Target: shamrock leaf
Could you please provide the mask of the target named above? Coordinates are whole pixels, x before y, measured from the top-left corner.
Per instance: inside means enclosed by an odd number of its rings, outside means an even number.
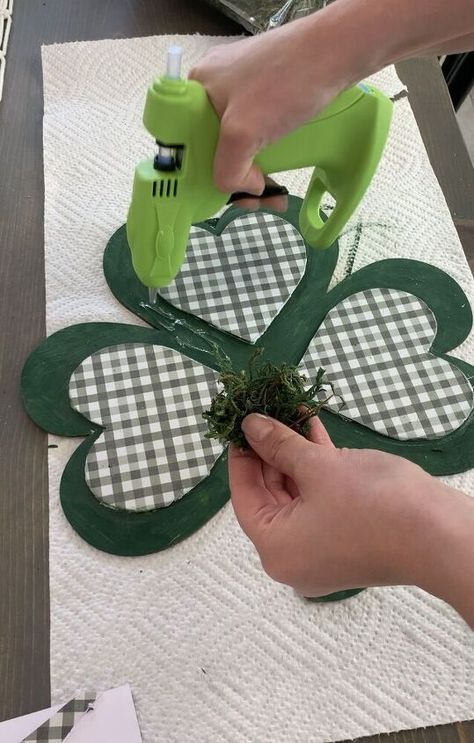
[[[93,423],[99,424],[104,429],[89,450],[85,470],[86,482],[98,500],[105,505],[132,511],[145,511],[170,505],[194,487],[205,477],[222,449],[218,444],[205,437],[206,427],[201,411],[209,405],[216,390],[217,375],[213,371],[170,349],[155,345],[123,344],[103,349],[85,359],[72,375],[69,390],[71,406]]]
[[[436,438],[444,436],[459,428],[470,415],[473,407],[473,388],[461,370],[446,360],[432,355],[429,351],[437,330],[436,318],[425,303],[413,295],[399,290],[375,288],[353,294],[329,311],[311,342],[303,359],[303,370],[312,379],[322,365],[328,378],[345,405],[336,409],[345,417],[363,424],[387,436],[397,439]]]
[[[304,241],[293,225],[286,221],[261,212],[255,212],[233,219],[218,235],[200,227],[192,227],[187,254],[187,260],[174,282],[169,286],[160,290],[161,297],[175,306],[200,317],[226,331],[253,342],[259,338],[287,301],[303,276],[306,265],[306,249]]]

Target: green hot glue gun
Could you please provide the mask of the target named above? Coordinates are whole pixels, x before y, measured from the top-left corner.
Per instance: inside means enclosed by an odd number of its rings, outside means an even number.
[[[213,182],[213,161],[219,134],[219,120],[203,86],[197,82],[180,78],[181,48],[171,47],[168,54],[166,75],[156,79],[148,90],[143,119],[146,128],[156,140],[159,149],[155,158],[142,161],[136,166],[132,198],[127,221],[127,236],[135,272],[144,285],[150,289],[150,301],[155,302],[157,289],[170,283],[177,275],[184,261],[191,226],[212,216],[228,202],[230,194],[221,192]],[[373,87],[361,84],[342,93],[315,118],[264,149],[254,159],[265,174],[311,166],[314,170],[300,213],[300,230],[306,241],[315,248],[326,248],[334,242],[361,200],[374,174],[383,151],[391,121],[392,102]],[[321,219],[319,207],[325,191],[334,197],[336,205],[326,222]]]

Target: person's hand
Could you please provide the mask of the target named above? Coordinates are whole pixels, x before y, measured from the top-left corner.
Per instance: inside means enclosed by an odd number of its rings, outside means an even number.
[[[466,571],[455,545],[463,543],[464,524],[471,523],[465,542],[471,544],[474,524],[474,503],[464,495],[448,488],[417,466],[402,458],[377,451],[335,448],[319,418],[312,419],[311,440],[307,440],[277,421],[256,414],[245,418],[243,430],[252,450],[231,449],[229,467],[232,502],[239,523],[256,547],[265,570],[275,580],[288,584],[305,596],[317,596],[348,588],[393,584],[417,584],[455,604],[463,604],[444,583],[456,580],[457,570]]]
[[[315,46],[317,42],[313,20],[304,19],[267,33],[228,44],[213,47],[190,73],[189,77],[203,83],[221,121],[220,137],[216,153],[214,174],[217,186],[226,192],[245,191],[259,195],[264,187],[264,177],[253,163],[254,156],[264,147],[313,117],[347,84],[348,80],[340,74],[340,66],[329,41],[325,39],[324,13],[317,13],[321,27],[318,54],[319,59],[332,59],[331,64],[318,64],[315,60]]]
[[[474,44],[474,16],[472,12],[472,0],[416,0],[400,0],[382,3],[378,0],[338,0],[316,13],[255,37],[213,47],[191,71],[190,78],[203,83],[221,121],[221,131],[214,166],[215,182],[222,191],[230,193],[244,191],[259,195],[265,186],[263,176],[253,164],[254,157],[261,149],[317,115],[341,91],[395,61],[423,54],[442,54],[472,49]]]

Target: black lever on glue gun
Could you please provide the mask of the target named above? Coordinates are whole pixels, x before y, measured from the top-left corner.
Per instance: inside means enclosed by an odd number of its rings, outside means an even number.
[[[267,184],[260,195],[251,194],[246,192],[236,192],[231,195],[227,203],[228,204],[234,203],[235,201],[251,199],[259,200],[276,196],[285,196],[290,194],[285,186],[281,186],[277,184]]]

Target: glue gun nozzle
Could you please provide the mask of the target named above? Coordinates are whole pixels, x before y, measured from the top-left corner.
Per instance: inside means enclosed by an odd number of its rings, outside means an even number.
[[[149,304],[155,305],[157,298],[157,289],[155,288],[149,288],[148,290]]]

